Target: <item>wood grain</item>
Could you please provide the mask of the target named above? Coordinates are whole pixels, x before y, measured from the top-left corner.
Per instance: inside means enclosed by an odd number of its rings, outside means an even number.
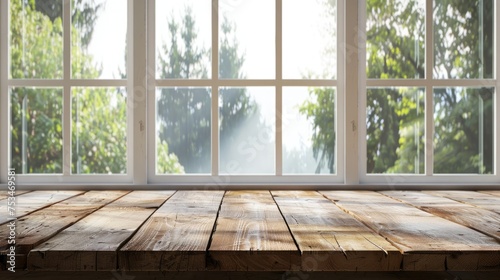
[[[16,217],[19,218],[41,209],[42,209],[53,204],[84,193],[84,191],[34,191],[16,197],[16,203],[15,207]],[[0,215],[0,225],[5,223],[13,219],[10,215]],[[0,213],[8,213],[7,203],[3,202],[5,203],[0,203]]]
[[[124,195],[130,191],[90,191],[82,195],[77,196],[55,204],[26,216],[17,220],[16,225],[16,252],[20,254],[27,254],[31,249],[52,237],[62,230],[98,209]],[[5,249],[8,245],[9,228],[5,227],[0,227],[0,250]]]
[[[391,191],[384,191],[383,194],[416,207],[429,213],[474,229],[495,238],[500,241],[500,214],[474,206],[458,202],[444,197],[436,196],[426,193],[419,192]]]
[[[290,270],[294,267],[300,267],[300,255],[286,224],[269,191],[227,191],[224,197],[216,226],[209,249],[209,268],[214,270],[237,271],[283,271]]]
[[[500,269],[500,243],[493,238],[458,224],[431,214],[378,193],[367,191],[322,191],[321,193],[337,204],[340,208],[354,216],[375,231],[386,238],[394,245],[404,252],[402,270],[424,270],[428,271],[451,270],[475,270]]]
[[[206,253],[224,191],[179,191],[174,195],[153,214],[134,236],[119,252],[119,265],[122,270],[129,271],[202,271],[206,270]]]
[[[424,191],[424,193],[439,196],[445,197],[450,199],[478,207],[495,212],[500,214],[500,197],[478,192],[470,191]]]
[[[16,253],[18,254],[16,258],[16,266],[20,269],[26,269],[27,255],[31,249],[49,239],[64,229],[70,226],[79,220],[107,204],[129,192],[130,191],[90,191],[82,195],[77,196],[55,204],[26,216],[19,219],[16,223]],[[10,229],[5,226],[0,228],[0,251],[5,250],[9,247],[8,238]]]
[[[500,190],[492,190],[488,191],[480,191],[480,193],[483,193],[492,195],[496,196],[500,196]]]
[[[273,196],[281,211],[300,249],[302,262],[300,270],[307,271],[399,271],[402,260],[402,254],[393,246],[382,237],[374,232],[357,220],[340,209],[330,201],[315,191],[272,191]]]
[[[134,191],[95,212],[76,223],[34,249],[28,254],[28,270],[35,270],[84,271],[117,270],[117,250],[132,236],[148,217],[174,193],[173,191]]]
[[[0,192],[0,200],[6,199],[6,198],[11,196],[8,194],[6,188],[1,194]],[[18,190],[15,191],[15,196],[19,196],[23,194],[25,194],[29,192],[30,192],[32,191],[22,190],[16,191]]]

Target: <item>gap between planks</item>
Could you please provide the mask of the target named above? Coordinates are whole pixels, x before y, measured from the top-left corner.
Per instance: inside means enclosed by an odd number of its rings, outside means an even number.
[[[67,271],[92,271],[117,270],[117,251],[120,246],[129,239],[151,214],[172,195],[175,191],[133,191],[72,225],[31,251],[28,256],[28,270],[43,270],[48,271],[52,270]]]

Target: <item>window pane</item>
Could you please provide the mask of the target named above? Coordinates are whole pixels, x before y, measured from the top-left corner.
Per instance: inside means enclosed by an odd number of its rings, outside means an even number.
[[[434,91],[434,115],[435,123],[434,146],[434,173],[458,173],[481,174],[492,174],[494,169],[493,163],[494,161],[494,131],[493,88],[436,88]]]
[[[118,174],[127,172],[127,105],[125,88],[72,88],[72,174]]]
[[[425,128],[424,108],[425,90],[417,88],[368,88],[367,93],[367,132],[366,136],[367,144],[367,174],[384,173],[415,174],[425,174],[424,134]]]
[[[211,14],[212,4],[211,0],[182,0],[178,1],[164,0],[156,0],[156,79],[211,79]]]
[[[389,0],[387,1],[367,1],[367,20],[366,24],[367,30],[367,77],[373,79],[406,79],[425,78],[425,0]],[[353,51],[346,46],[348,54]]]
[[[337,33],[336,29],[337,5],[335,0],[289,0],[283,2],[283,78],[288,79],[335,79],[336,75],[336,43]]]
[[[494,44],[494,10],[493,0],[475,0],[461,1],[435,0],[434,5],[434,52],[435,56],[434,71],[434,78],[444,79],[493,78]]]
[[[11,164],[18,174],[31,174],[38,173],[43,174],[58,173],[62,173],[62,156],[63,152],[62,143],[62,111],[63,101],[61,88],[40,88],[16,87],[10,88],[11,104]]]
[[[243,0],[239,1],[229,0],[220,0],[219,15],[219,77],[223,79],[275,79],[275,74],[275,1],[261,0]]]
[[[156,107],[157,116],[156,133],[156,170],[157,174],[211,173],[211,88],[157,88]]]
[[[126,78],[126,45],[127,23],[127,1],[119,0],[81,0],[72,2],[72,77],[79,79],[119,79]]]
[[[62,79],[63,75],[62,71],[63,67],[63,38],[62,15],[62,0],[30,1],[11,0],[10,3],[10,78],[17,79]]]
[[[238,174],[274,174],[275,170],[275,90],[271,87],[246,87],[244,88],[226,88],[220,89],[219,96],[219,120],[220,154],[220,173],[233,175]]]
[[[282,123],[283,155],[283,173],[292,174],[335,174],[336,170],[336,132],[335,125],[336,121],[335,106],[335,88],[330,88],[285,87],[283,90],[283,103],[282,107],[283,113]]]

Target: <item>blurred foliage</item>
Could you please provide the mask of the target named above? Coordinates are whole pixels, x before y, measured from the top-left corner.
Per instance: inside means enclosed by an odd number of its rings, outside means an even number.
[[[127,94],[124,88],[72,88],[72,158],[71,169],[74,174],[87,174],[91,173],[106,174],[119,174],[127,172]],[[20,173],[62,173],[63,142],[62,115],[63,99],[62,88],[42,88],[16,87],[11,89],[11,98],[12,166]],[[11,21],[11,39],[10,43],[11,61],[11,79],[62,79],[63,52],[62,39],[61,1],[54,0],[50,1],[10,1],[11,19],[24,19]],[[104,7],[92,0],[88,1],[74,0],[72,41],[84,42],[81,48],[72,48],[72,73],[79,73],[82,77],[94,79],[99,77],[100,72],[86,48],[91,39],[95,21],[98,16],[98,11]],[[159,148],[166,155],[158,159],[159,168],[176,172],[183,172],[175,155],[168,154],[168,145],[162,142]],[[25,161],[23,166],[23,145]]]
[[[257,104],[248,95],[245,88],[220,88],[219,93],[219,124],[211,124],[211,89],[202,87],[193,88],[181,87],[174,88],[161,88],[157,97],[157,119],[159,128],[158,135],[161,143],[168,143],[169,151],[176,155],[187,173],[211,173],[211,125],[220,125],[220,165],[225,166],[229,160],[230,155],[235,156],[237,160],[243,157],[238,151],[238,146],[258,131],[266,128],[261,121]],[[207,63],[211,56],[210,51],[199,46],[196,22],[191,9],[187,7],[181,18],[181,23],[177,22],[175,16],[171,16],[168,21],[169,41],[163,42],[162,49],[158,62],[159,75],[161,79],[208,79]],[[245,58],[238,52],[238,43],[233,36],[236,27],[224,17],[222,26],[220,50],[219,77],[226,79],[244,79],[244,74],[241,70]],[[244,126],[248,129],[242,133],[239,128]]]
[[[432,73],[425,73],[425,22],[424,18],[425,0],[408,1],[398,0],[367,0],[367,77],[374,79],[420,79],[428,75],[443,79],[492,78],[493,68],[493,0],[458,1],[454,0],[435,0],[433,10],[434,20],[435,62]],[[434,88],[434,117],[435,123],[434,148],[425,152],[434,154],[434,173],[493,173],[493,88]],[[400,88],[368,88],[367,93],[367,156],[366,161],[368,173],[424,173],[424,112],[422,94],[417,94],[418,89]],[[333,123],[331,108],[324,106],[321,100],[324,93],[311,91],[316,97],[316,103],[305,105],[302,112],[312,119],[315,127],[328,135],[316,134],[314,138],[314,146],[322,151],[314,152],[318,158],[332,158],[335,153],[335,143],[334,131],[329,129]]]
[[[335,90],[332,88],[315,88],[310,90],[310,94],[314,98],[310,101],[306,101],[300,108],[300,113],[305,115],[308,119],[312,120],[313,126],[313,133],[312,137],[313,141],[313,155],[317,162],[316,173],[320,173],[320,170],[324,167],[328,168],[329,172],[333,174],[336,172],[335,155],[336,138],[335,123],[335,108],[334,104],[335,96]]]
[[[372,88],[367,90],[367,173],[424,173],[424,152],[434,153],[434,173],[493,173],[493,88],[434,88],[434,116],[435,125],[433,149],[424,151],[424,95],[422,90],[411,88]],[[433,73],[425,73],[425,39],[424,0],[367,0],[367,77],[374,79],[421,79],[428,75],[441,79],[493,78],[494,23],[492,0],[434,0],[434,58]],[[124,89],[102,88],[73,89],[72,96],[72,173],[126,173],[127,95]],[[211,116],[211,90],[206,88],[162,88],[157,98],[158,120],[157,172],[162,173],[210,173],[211,152]],[[62,88],[12,87],[11,93],[12,168],[29,173],[62,173],[63,97]],[[11,0],[10,47],[10,79],[63,79],[62,1]],[[198,47],[196,23],[188,7],[179,22],[170,16],[167,28],[170,41],[164,43],[158,62],[160,79],[208,79],[210,51]],[[221,88],[219,94],[219,113],[221,164],[241,155],[241,145],[257,131],[268,129],[260,115],[260,109],[244,88]],[[335,89],[310,88],[311,100],[304,103],[300,110],[313,124],[313,152],[318,164],[316,171],[326,168],[335,173],[336,132],[335,127]],[[92,38],[95,23],[104,6],[93,0],[73,0],[71,41],[79,41],[83,48],[72,48],[72,72],[86,78],[98,78],[101,71],[86,50]],[[219,73],[220,79],[243,79],[242,66],[245,60],[233,35],[236,27],[224,18],[221,31]],[[246,127],[248,131],[240,131],[239,127]]]

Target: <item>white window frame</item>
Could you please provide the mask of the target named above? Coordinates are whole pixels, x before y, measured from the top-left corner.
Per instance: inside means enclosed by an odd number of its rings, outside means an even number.
[[[63,89],[63,112],[62,116],[63,128],[63,150],[62,161],[63,167],[62,174],[16,174],[17,183],[36,186],[40,185],[69,184],[104,184],[111,183],[116,184],[131,182],[133,175],[133,164],[132,149],[127,149],[127,174],[71,174],[71,133],[72,113],[71,100],[72,94],[70,90],[74,87],[127,87],[127,135],[132,135],[132,124],[133,116],[131,108],[134,100],[131,96],[130,77],[127,69],[127,79],[120,80],[116,79],[71,79],[71,0],[63,0],[63,8],[62,12],[63,24],[63,79],[8,79],[8,73],[10,66],[10,60],[8,48],[9,41],[6,35],[1,38],[1,61],[8,61],[1,67],[1,111],[0,122],[2,134],[0,146],[1,150],[1,183],[6,182],[6,172],[11,160],[10,148],[10,108],[6,105],[10,103],[9,87],[55,87]],[[1,1],[1,34],[9,34],[9,29],[8,25],[10,16],[8,12],[9,1]],[[127,40],[131,40],[131,21],[128,20],[127,32],[128,36]],[[127,137],[127,146],[131,147],[133,143],[133,137]],[[133,0],[127,0],[127,10],[130,11]],[[130,48],[128,52],[130,58]],[[129,11],[127,16],[131,15]]]
[[[218,43],[217,39],[218,25],[217,19],[212,21],[213,38],[212,47],[212,81],[156,81],[155,66],[145,62],[155,60],[154,28],[147,30],[146,26],[154,26],[154,0],[141,1],[127,0],[128,20],[127,81],[107,80],[63,80],[53,81],[30,80],[26,83],[8,80],[8,39],[8,1],[0,1],[0,116],[0,188],[7,184],[10,153],[9,144],[10,124],[8,87],[15,85],[38,86],[60,86],[64,88],[64,103],[71,102],[69,86],[127,86],[128,114],[128,136],[127,175],[69,175],[71,165],[70,146],[71,106],[64,105],[64,173],[60,175],[17,175],[18,189],[89,188],[115,189],[178,188],[264,188],[268,187],[288,189],[343,189],[384,189],[388,187],[406,189],[421,189],[425,187],[436,189],[454,188],[459,189],[497,188],[500,181],[500,113],[500,100],[498,96],[500,88],[500,20],[500,3],[495,2],[495,80],[488,81],[488,85],[496,88],[494,100],[495,175],[429,175],[432,170],[432,160],[427,159],[425,176],[398,175],[366,175],[366,126],[366,86],[422,86],[426,88],[426,116],[432,115],[432,91],[432,86],[478,86],[477,81],[399,80],[377,81],[366,79],[366,53],[365,44],[366,0],[338,0],[337,80],[333,82],[290,80],[282,80],[279,75],[281,68],[281,56],[276,56],[276,80],[218,81]],[[213,89],[219,86],[246,86],[261,85],[281,87],[289,85],[326,86],[336,86],[337,138],[337,175],[283,176],[279,167],[282,163],[280,132],[276,128],[276,155],[277,175],[267,176],[217,176],[217,170],[212,170],[212,176],[181,175],[167,176],[155,174],[154,157],[155,126],[154,109],[155,87],[168,85],[209,86]],[[433,121],[426,118],[426,146],[432,139]],[[283,0],[276,0],[276,27],[281,30],[281,4]],[[426,52],[426,73],[432,73],[432,52]],[[276,91],[276,115],[281,111],[281,90]],[[69,57],[65,52],[64,74],[67,79],[70,70]],[[428,19],[431,10],[427,9],[426,30],[432,30],[432,21]],[[64,49],[70,48],[68,32],[64,32]],[[212,155],[218,155],[217,141],[212,141]],[[217,120],[218,110],[214,103],[212,110],[212,120]],[[64,16],[64,31],[70,28],[69,16]],[[217,137],[218,125],[212,125],[212,138]],[[212,89],[212,101],[217,103],[217,91]],[[432,39],[431,32],[427,32],[427,45]],[[426,0],[427,8],[432,6],[432,0]],[[277,40],[276,48],[281,49],[281,40]],[[212,165],[217,166],[217,159],[212,157]],[[70,9],[66,8],[63,15],[70,15]],[[212,0],[216,7],[219,0]],[[217,14],[217,9],[213,9],[212,14]],[[277,30],[277,39],[282,34]],[[275,122],[281,124],[278,116]],[[66,5],[71,0],[63,0]]]
[[[433,16],[433,0],[425,0],[425,52],[426,74],[424,79],[367,79],[366,71],[360,71],[359,88],[359,108],[358,112],[360,121],[360,135],[358,139],[360,150],[358,159],[359,165],[360,183],[365,184],[400,185],[404,185],[420,183],[425,184],[450,184],[464,186],[475,184],[491,184],[500,182],[500,170],[499,166],[500,160],[498,149],[499,145],[499,125],[500,121],[498,112],[500,108],[498,95],[500,88],[498,67],[500,63],[499,33],[500,28],[498,18],[500,7],[498,1],[494,1],[495,37],[494,41],[495,55],[494,71],[495,79],[434,79],[433,73],[434,61]],[[495,88],[494,99],[494,154],[494,174],[434,174],[433,156],[434,150],[433,142],[434,130],[434,123],[433,114],[434,110],[433,89],[439,87],[488,87]],[[420,175],[406,174],[367,174],[366,158],[367,154],[366,131],[366,92],[367,87],[412,87],[425,88],[425,174]],[[359,26],[366,27],[366,0],[361,0],[358,14]],[[364,70],[366,66],[366,51],[360,51],[359,67]],[[366,32],[362,32],[359,40],[366,46]]]
[[[211,79],[202,80],[172,79],[155,79],[156,62],[155,23],[155,0],[148,0],[148,68],[148,100],[148,178],[148,182],[154,184],[179,185],[230,186],[255,185],[300,185],[307,184],[324,185],[339,184],[344,181],[343,175],[344,169],[341,160],[343,156],[343,150],[337,147],[343,147],[343,133],[342,129],[343,117],[343,106],[337,104],[344,104],[342,84],[337,82],[343,79],[343,71],[339,62],[337,68],[338,80],[295,80],[282,79],[282,0],[276,0],[275,16],[276,36],[276,49],[275,53],[276,79],[258,79],[235,80],[219,79],[218,68],[218,35],[219,31],[218,0],[212,0],[212,17]],[[218,88],[231,87],[263,86],[274,87],[276,104],[275,151],[275,175],[219,175],[219,160],[218,155],[219,151],[218,118]],[[211,87],[212,108],[211,113],[211,154],[211,175],[156,175],[156,158],[155,105],[156,87],[176,87],[176,86]],[[282,89],[286,86],[303,86],[336,87],[336,112],[337,144],[336,174],[332,175],[283,175],[282,170],[282,142],[281,131]],[[343,36],[342,27],[343,13],[339,12],[337,18],[339,37]],[[343,11],[343,1],[338,0],[338,11]]]

